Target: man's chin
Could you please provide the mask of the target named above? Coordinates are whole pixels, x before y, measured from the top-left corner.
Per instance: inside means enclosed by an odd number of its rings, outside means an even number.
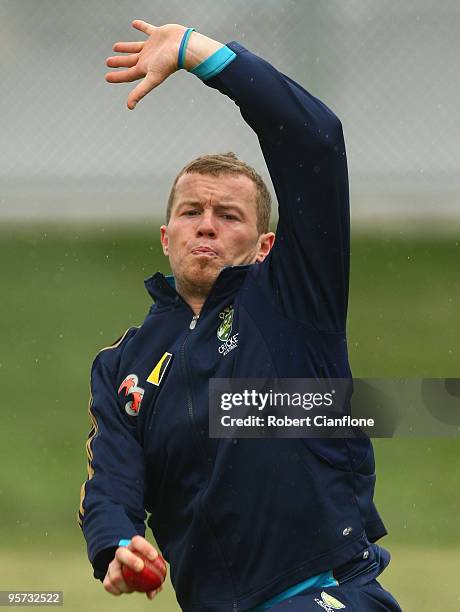
[[[219,275],[224,266],[220,265],[215,261],[197,261],[195,264],[188,267],[184,276],[185,281],[189,287],[194,287],[201,292],[208,292]]]

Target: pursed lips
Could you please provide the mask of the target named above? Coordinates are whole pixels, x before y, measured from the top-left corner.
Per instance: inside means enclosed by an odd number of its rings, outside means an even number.
[[[201,246],[193,248],[191,252],[194,254],[203,255],[217,256],[218,254],[215,250],[210,248],[211,247],[204,246]]]

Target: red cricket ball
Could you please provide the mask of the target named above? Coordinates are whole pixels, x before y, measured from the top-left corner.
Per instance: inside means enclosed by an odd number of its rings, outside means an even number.
[[[162,556],[158,555],[153,561],[138,552],[132,551],[144,561],[144,567],[142,571],[138,572],[134,571],[126,565],[122,564],[122,571],[123,577],[127,585],[139,592],[149,592],[155,590],[161,586],[165,579],[167,571],[165,562]]]

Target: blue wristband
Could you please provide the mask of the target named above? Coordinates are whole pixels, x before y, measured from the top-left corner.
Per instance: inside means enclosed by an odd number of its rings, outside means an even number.
[[[128,546],[131,542],[131,540],[129,539],[120,539],[118,543],[118,546]]]
[[[227,46],[223,46],[205,60],[189,71],[191,73],[197,76],[202,80],[207,80],[218,74],[238,56]]]
[[[185,32],[182,38],[179,49],[178,56],[178,69],[183,69],[185,66],[185,54],[187,45],[191,34],[196,29],[192,28],[188,28]]]

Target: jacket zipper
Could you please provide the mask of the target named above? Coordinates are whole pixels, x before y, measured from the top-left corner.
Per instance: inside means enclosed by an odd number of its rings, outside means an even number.
[[[189,417],[194,421],[193,416],[193,404],[187,372],[185,361],[185,347],[189,334],[188,332],[183,341],[179,351],[181,364],[186,382],[186,399]],[[189,325],[189,330],[194,330],[196,326],[199,315],[193,315]]]
[[[206,463],[206,454],[203,450],[200,440],[200,433],[195,423],[193,412],[193,402],[185,359],[185,346],[190,333],[187,333],[180,348],[179,354],[183,372],[186,383],[185,387],[186,391],[186,400],[189,417],[198,434],[198,443],[203,453],[205,461]],[[193,315],[189,325],[189,330],[194,330],[200,315]],[[238,612],[238,602],[233,599],[232,606],[233,612]],[[216,541],[217,546],[220,550],[220,546],[213,532],[211,532]],[[230,574],[230,582],[234,587],[233,582]],[[208,522],[208,529],[210,527]],[[204,512],[204,513],[206,517],[206,512]],[[224,565],[225,563],[225,557],[224,559]]]

